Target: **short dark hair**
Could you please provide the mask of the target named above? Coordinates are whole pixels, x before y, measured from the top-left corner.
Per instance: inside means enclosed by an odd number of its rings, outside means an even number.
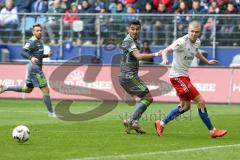
[[[35,27],[39,27],[42,28],[42,25],[39,23],[34,23],[36,24],[33,24],[32,29],[33,31]]]
[[[147,40],[143,40],[143,43],[145,43],[149,44],[149,41]]]
[[[196,2],[200,3],[200,0],[194,0],[191,2]]]
[[[130,27],[132,25],[139,25],[141,28],[141,22],[138,20],[133,20],[128,23],[128,27]]]

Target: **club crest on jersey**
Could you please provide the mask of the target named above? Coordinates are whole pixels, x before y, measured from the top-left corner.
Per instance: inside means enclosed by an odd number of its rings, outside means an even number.
[[[26,43],[23,48],[27,49],[28,48],[30,47],[30,43]]]
[[[130,48],[132,49],[136,49],[137,48],[135,44],[136,43],[132,43]]]
[[[178,49],[180,46],[178,43],[174,46],[174,49]]]

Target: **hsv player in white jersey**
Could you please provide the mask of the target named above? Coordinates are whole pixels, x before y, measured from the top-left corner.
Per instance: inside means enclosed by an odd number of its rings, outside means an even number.
[[[174,52],[172,66],[171,70],[169,74],[171,83],[175,89],[180,100],[180,104],[175,108],[172,109],[164,119],[155,121],[155,125],[156,131],[158,136],[162,136],[163,134],[164,127],[167,123],[190,109],[191,105],[191,100],[197,103],[199,115],[205,125],[208,129],[211,137],[213,138],[220,137],[224,136],[227,132],[227,130],[223,130],[217,129],[213,126],[209,117],[205,106],[205,102],[203,98],[196,88],[192,84],[188,75],[188,70],[194,57],[195,56],[205,63],[210,65],[218,62],[215,60],[208,60],[198,51],[200,46],[200,41],[198,38],[200,34],[200,30],[201,28],[200,24],[196,21],[192,21],[189,25],[188,30],[188,34],[178,39],[172,44],[162,51],[162,64],[168,64],[167,54]]]

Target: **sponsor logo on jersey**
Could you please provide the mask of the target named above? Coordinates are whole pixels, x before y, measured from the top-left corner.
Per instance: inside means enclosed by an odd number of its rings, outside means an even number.
[[[185,55],[184,60],[193,60],[195,58],[192,56],[186,56]]]

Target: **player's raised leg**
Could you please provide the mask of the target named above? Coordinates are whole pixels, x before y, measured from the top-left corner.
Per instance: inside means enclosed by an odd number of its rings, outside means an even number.
[[[0,85],[0,94],[6,91],[6,87],[2,85]]]
[[[155,126],[156,132],[158,136],[162,136],[163,135],[164,127],[166,124],[180,115],[187,111],[191,108],[191,103],[188,101],[182,101],[181,100],[180,105],[179,105],[174,108],[161,120],[159,120],[155,121]]]
[[[8,86],[0,85],[0,93],[2,93],[6,91],[23,92],[26,93],[31,93],[33,89],[33,88],[25,86]]]
[[[224,130],[216,129],[213,125],[208,115],[208,114],[207,110],[205,106],[205,102],[202,96],[200,95],[196,97],[195,96],[194,100],[197,104],[198,108],[198,112],[200,117],[205,125],[208,129],[210,133],[211,138],[222,137],[227,134],[227,130]]]

